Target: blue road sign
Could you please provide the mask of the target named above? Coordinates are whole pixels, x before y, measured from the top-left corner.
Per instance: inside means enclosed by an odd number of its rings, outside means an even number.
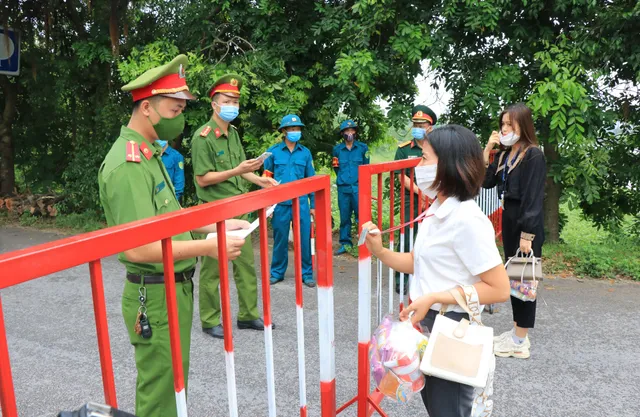
[[[20,63],[20,50],[19,35],[13,30],[4,28],[0,26],[0,74],[11,75],[19,75]]]

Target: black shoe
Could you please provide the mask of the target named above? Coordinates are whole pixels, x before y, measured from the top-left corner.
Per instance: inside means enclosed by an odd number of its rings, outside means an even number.
[[[223,326],[220,324],[212,328],[202,328],[203,332],[213,337],[214,338],[220,339],[224,339],[224,333]]]
[[[316,284],[314,280],[312,279],[308,279],[310,280],[303,281],[303,284],[308,287],[311,288],[317,287],[316,286]]]
[[[237,323],[239,329],[251,329],[255,330],[264,331],[264,324],[263,319],[259,318],[254,320],[242,321],[238,320]],[[272,323],[272,329],[275,329],[275,324]]]

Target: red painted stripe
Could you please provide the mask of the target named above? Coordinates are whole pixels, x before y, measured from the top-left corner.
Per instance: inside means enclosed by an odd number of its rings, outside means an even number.
[[[294,246],[294,272],[295,282],[296,304],[302,309],[303,305],[302,276],[301,267],[302,258],[301,253],[301,244],[300,221],[300,203],[299,199],[294,199],[292,206],[292,215]]]
[[[18,417],[16,401],[11,369],[6,333],[5,325],[2,307],[2,302],[0,297],[0,404],[3,416],[10,417]]]
[[[369,363],[369,343],[358,343],[358,410],[357,417],[367,417],[368,403],[368,399],[370,388]]]
[[[382,229],[382,215],[383,209],[382,205],[383,201],[382,196],[383,187],[382,174],[380,173],[377,177],[377,184],[378,188],[377,192],[378,198],[378,206],[377,210],[378,214],[378,227],[381,231]]]
[[[402,170],[400,176],[400,197],[401,201],[400,208],[400,221],[402,225],[406,222],[405,215],[405,211],[404,209],[406,196],[405,198],[405,191],[406,189],[404,185],[406,176],[404,170]],[[404,229],[403,227],[400,231],[400,235],[404,235]]]
[[[371,176],[369,168],[369,165],[362,165],[358,167],[359,194],[358,199],[358,215],[359,223],[358,230],[361,231],[363,224],[371,220],[371,210],[372,206],[371,201]],[[359,260],[364,260],[370,257],[369,251],[367,249],[365,244],[358,247],[358,256]]]
[[[411,170],[410,173],[410,219],[408,220],[413,220],[414,218],[414,212],[415,202],[414,204],[415,191],[414,170]],[[412,230],[413,228],[413,223],[411,226]]]
[[[394,204],[395,192],[394,173],[392,170],[390,173],[390,228],[393,228],[394,224],[395,211]],[[391,241],[392,243],[393,241],[393,236],[392,234]]]
[[[333,259],[332,248],[331,221],[331,206],[330,183],[327,188],[321,189],[315,193],[315,201],[316,213],[315,217],[316,239],[316,274],[318,287],[325,288],[329,288],[333,286],[333,267],[332,263]]]
[[[270,276],[268,260],[268,233],[267,224],[266,209],[260,209],[259,214],[260,224],[259,228],[260,232],[260,260],[263,303],[263,313],[265,326],[272,324],[270,292]]]
[[[320,385],[321,405],[321,417],[336,417],[336,388],[335,379],[330,381],[321,381]]]
[[[180,330],[179,326],[174,273],[174,265],[172,249],[172,238],[162,239],[163,263],[165,282],[165,291],[168,319],[174,383],[175,392],[179,392],[184,389],[184,378],[180,338]]]
[[[117,401],[113,369],[106,310],[104,289],[101,262],[98,260],[89,263],[89,267],[91,279],[92,296],[93,302],[100,361],[105,399],[106,404],[117,409]]]
[[[300,417],[307,417],[307,407],[305,406],[301,407],[300,408]]]
[[[230,296],[228,272],[228,258],[226,248],[226,227],[224,221],[218,222],[216,228],[218,244],[218,259],[220,275],[220,296],[222,311],[222,322],[224,333],[224,346],[226,352],[233,352],[233,345],[232,324],[230,302]]]

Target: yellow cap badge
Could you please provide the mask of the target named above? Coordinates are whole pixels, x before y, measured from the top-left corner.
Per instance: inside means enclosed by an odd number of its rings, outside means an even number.
[[[235,86],[234,87],[238,86],[238,80],[234,78],[233,77],[230,81],[231,86]]]

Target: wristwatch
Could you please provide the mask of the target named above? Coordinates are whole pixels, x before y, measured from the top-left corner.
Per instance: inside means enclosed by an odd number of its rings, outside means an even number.
[[[521,235],[521,239],[529,241],[533,241],[535,239],[535,235],[533,234],[522,232]]]

